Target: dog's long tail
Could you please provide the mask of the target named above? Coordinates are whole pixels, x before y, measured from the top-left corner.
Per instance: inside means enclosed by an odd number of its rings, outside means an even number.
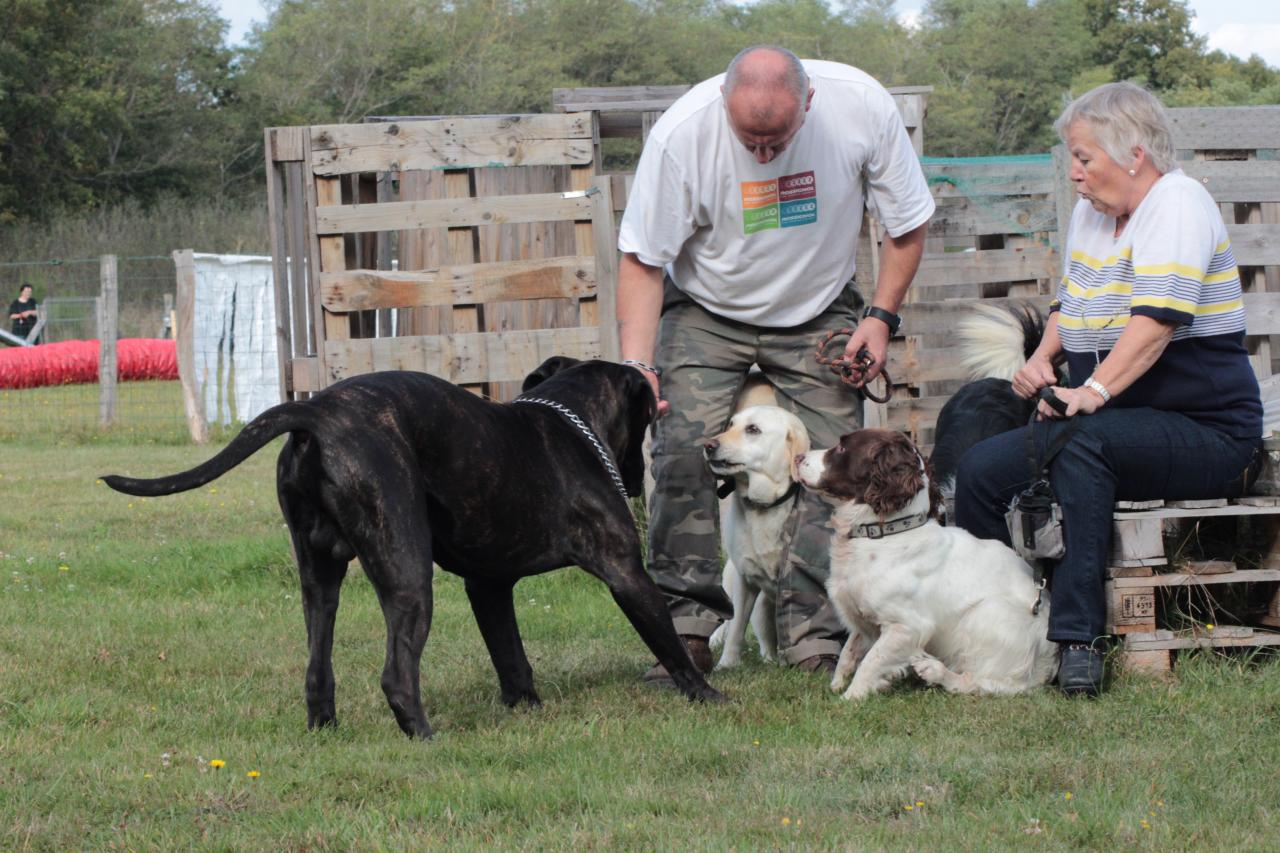
[[[971,380],[990,378],[1011,380],[1038,346],[1044,334],[1045,320],[1033,305],[1026,303],[1016,303],[1007,308],[978,303],[973,305],[970,314],[956,324],[956,334],[960,341],[961,363]]]
[[[198,488],[218,478],[242,462],[277,436],[297,430],[314,431],[314,411],[304,402],[286,402],[269,409],[250,422],[224,449],[202,464],[186,471],[160,478],[146,479],[109,475],[101,478],[112,489],[128,494],[147,497],[163,496]]]

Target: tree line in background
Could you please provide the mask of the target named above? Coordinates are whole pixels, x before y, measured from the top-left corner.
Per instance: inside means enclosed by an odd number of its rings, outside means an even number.
[[[1256,57],[1246,61],[1207,49],[1183,0],[930,0],[916,28],[906,29],[895,17],[892,0],[765,0],[741,5],[723,0],[278,0],[242,49],[224,46],[225,23],[208,0],[0,0],[0,223],[36,222],[61,212],[85,211],[126,202],[141,207],[174,195],[206,202],[261,197],[263,127],[360,121],[365,115],[440,115],[546,111],[554,87],[692,83],[719,72],[742,46],[760,42],[780,43],[802,56],[856,64],[888,85],[932,84],[925,141],[927,155],[962,156],[1043,152],[1056,142],[1050,125],[1068,97],[1112,79],[1132,79],[1153,88],[1170,106],[1280,103],[1280,72]]]

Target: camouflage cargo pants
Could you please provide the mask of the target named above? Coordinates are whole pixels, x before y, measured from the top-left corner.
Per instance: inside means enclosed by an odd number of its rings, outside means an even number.
[[[702,441],[724,430],[731,416],[734,401],[752,365],[757,364],[774,387],[780,405],[796,414],[807,427],[814,448],[830,447],[840,435],[862,426],[861,398],[813,358],[818,341],[828,330],[856,324],[854,305],[841,298],[816,319],[800,326],[773,330],[724,319],[700,307],[667,281],[655,362],[663,369],[661,392],[672,408],[659,422],[652,450],[655,487],[650,506],[649,570],[667,598],[678,634],[706,637],[732,615],[732,606],[721,585],[719,511],[714,479],[703,457]],[[799,502],[799,517],[788,524],[788,556],[780,574],[777,601],[777,632],[780,655],[785,663],[796,664],[815,654],[839,654],[845,632],[824,590],[829,571],[830,507],[806,491]]]

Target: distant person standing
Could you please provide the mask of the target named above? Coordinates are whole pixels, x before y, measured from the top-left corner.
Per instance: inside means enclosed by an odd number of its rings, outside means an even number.
[[[25,340],[37,323],[38,315],[38,304],[33,296],[33,287],[29,284],[21,284],[18,298],[11,302],[9,309],[9,317],[12,323],[11,330],[13,334]]]

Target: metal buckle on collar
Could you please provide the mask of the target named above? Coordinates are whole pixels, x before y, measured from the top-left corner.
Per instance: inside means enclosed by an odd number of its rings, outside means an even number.
[[[1043,591],[1046,586],[1046,578],[1041,576],[1036,587],[1037,589],[1037,596],[1030,613],[1034,616],[1038,615],[1042,605]]]

